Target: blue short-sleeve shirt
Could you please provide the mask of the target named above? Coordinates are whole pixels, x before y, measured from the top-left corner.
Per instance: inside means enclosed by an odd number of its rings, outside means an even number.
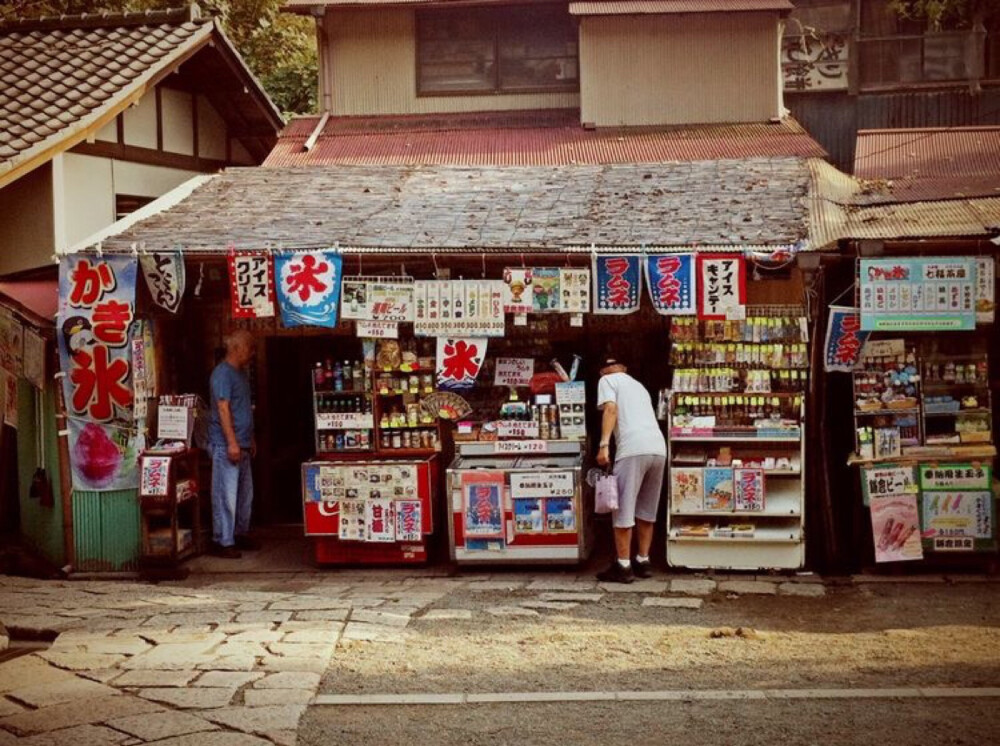
[[[209,441],[211,445],[228,445],[222,427],[218,409],[219,400],[228,401],[238,444],[241,448],[249,448],[253,440],[253,418],[250,385],[247,375],[223,360],[215,368],[210,378],[211,400],[211,413],[209,423]]]

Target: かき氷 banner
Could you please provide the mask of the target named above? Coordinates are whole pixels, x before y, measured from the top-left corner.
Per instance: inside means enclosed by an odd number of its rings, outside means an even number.
[[[472,388],[483,364],[487,346],[487,338],[452,338],[438,337],[437,342],[437,359],[436,372],[438,389],[452,391],[468,390]]]
[[[283,326],[290,327],[307,325],[323,327],[333,327],[337,325],[342,275],[342,257],[334,251],[310,251],[274,255],[274,266],[278,303]]]

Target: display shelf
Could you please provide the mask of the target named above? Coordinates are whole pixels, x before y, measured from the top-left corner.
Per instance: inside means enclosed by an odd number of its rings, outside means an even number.
[[[875,416],[913,415],[922,412],[918,406],[914,408],[886,408],[878,409],[854,410],[854,417]]]
[[[758,437],[736,436],[683,436],[671,434],[670,440],[678,442],[691,442],[695,443],[700,442],[735,442],[758,443],[786,443],[795,444],[800,443],[802,437]]]
[[[802,543],[802,531],[800,526],[790,527],[772,527],[756,526],[754,534],[745,536],[718,536],[680,535],[677,528],[672,528],[670,532],[670,541],[689,543],[751,544],[761,543],[768,544],[778,543],[797,544]]]
[[[201,489],[199,479],[199,465],[200,453],[196,448],[168,453],[146,451],[140,458],[140,472],[145,476],[140,480],[139,503],[142,561],[148,565],[175,565],[195,555],[200,550],[201,528]]]
[[[965,415],[979,415],[992,416],[992,412],[990,409],[982,408],[972,408],[968,409],[962,409],[952,412],[929,412],[925,411],[924,416],[927,417],[959,417]]]

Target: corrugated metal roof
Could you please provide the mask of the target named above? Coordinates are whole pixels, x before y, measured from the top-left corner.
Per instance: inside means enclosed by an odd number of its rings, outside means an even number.
[[[720,12],[791,11],[795,8],[790,0],[606,0],[591,0],[587,2],[571,2],[569,8],[570,15],[628,15]]]
[[[179,246],[191,251],[217,251],[230,245],[248,249],[329,247],[335,244],[411,251],[421,250],[554,252],[577,246],[731,245],[742,244],[791,245],[807,237],[809,171],[805,160],[796,158],[746,159],[653,164],[582,165],[550,167],[362,166],[232,169],[210,178],[173,206],[103,238],[104,250],[126,251],[136,244],[148,251],[165,251]]]
[[[518,0],[514,2],[510,0],[290,0],[283,5],[283,10],[294,13],[309,13],[315,8],[328,7],[334,9],[340,9],[356,7],[361,8],[383,8],[419,5],[426,6],[439,6],[460,5],[477,6],[488,5],[535,4],[560,2],[560,0]]]
[[[883,185],[868,201],[875,202],[904,202],[1000,195],[1000,126],[982,127],[928,128],[915,129],[865,130],[858,132],[854,172],[859,178],[892,182]]]
[[[355,164],[412,165],[424,164],[492,166],[650,163],[766,157],[823,157],[826,153],[792,118],[776,124],[744,124],[677,127],[585,130],[579,126],[531,126],[528,119],[500,113],[495,121],[481,113],[475,122],[469,117],[452,117],[445,121],[420,117],[400,117],[377,124],[384,131],[370,132],[371,119],[331,118],[311,151],[304,151],[304,143],[318,123],[319,117],[296,119],[286,128],[264,166],[303,166]],[[548,122],[558,121],[560,115],[550,112],[544,116]]]

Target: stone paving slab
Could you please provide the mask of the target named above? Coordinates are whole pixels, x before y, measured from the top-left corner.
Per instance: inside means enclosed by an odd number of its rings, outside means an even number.
[[[329,657],[294,657],[278,655],[270,655],[262,658],[259,669],[268,672],[310,672],[321,673],[325,671],[328,665]],[[385,639],[379,641],[395,642],[400,640]],[[379,628],[374,629],[386,630],[388,628]]]
[[[0,696],[0,719],[11,715],[19,714],[28,710],[26,707]]]
[[[213,732],[189,734],[166,739],[156,742],[156,746],[272,746],[271,742],[259,737],[244,733],[215,731]]]
[[[524,586],[523,582],[503,580],[494,580],[492,581],[477,581],[468,583],[465,587],[466,590],[474,592],[507,592],[519,590]]]
[[[520,606],[530,609],[562,611],[567,611],[577,608],[580,604],[576,602],[548,601],[541,600],[528,600],[520,603]]]
[[[604,593],[556,592],[547,592],[539,594],[542,601],[557,602],[595,603],[600,601],[604,597]]]
[[[370,609],[356,609],[351,612],[351,622],[363,622],[394,627],[406,627],[410,621],[410,615],[401,613]]]
[[[270,674],[253,684],[253,689],[310,689],[315,691],[319,687],[321,674],[306,672],[280,672]]]
[[[777,583],[773,582],[732,580],[720,582],[717,587],[720,592],[750,595],[777,595]]]
[[[692,609],[696,610],[701,608],[704,600],[696,598],[674,598],[652,597],[645,597],[642,602],[642,606],[647,607],[672,608]]]
[[[583,581],[572,579],[539,579],[531,582],[526,586],[526,590],[533,591],[581,592],[591,591],[596,588],[596,582],[592,581]]]
[[[486,609],[489,614],[500,617],[536,617],[540,615],[537,611],[517,606],[493,606]]]
[[[778,593],[784,595],[818,598],[826,595],[826,588],[824,585],[811,583],[782,583],[778,585]]]
[[[210,720],[228,727],[249,733],[260,733],[275,730],[296,729],[300,719],[305,710],[305,705],[272,705],[257,707],[232,707],[209,711],[205,714]]]
[[[36,710],[4,718],[0,722],[0,727],[25,735],[48,732],[96,722],[105,722],[116,718],[164,711],[163,706],[135,697],[119,695],[115,696],[77,701],[54,707]]]
[[[318,610],[296,611],[293,615],[293,620],[304,621],[345,621],[350,611],[350,607],[345,607],[340,609]]]
[[[271,609],[238,613],[235,618],[235,623],[239,624],[246,623],[262,623],[281,622],[289,620],[292,616],[293,611],[287,610],[283,610]]]
[[[133,670],[118,674],[112,681],[115,687],[185,687],[201,673],[194,670],[162,671],[153,670]]]
[[[12,698],[21,703],[34,708],[44,708],[80,700],[102,697],[118,696],[120,692],[116,689],[102,684],[78,677],[61,681],[38,684],[8,692],[7,696]]]
[[[275,643],[269,643],[267,647],[271,654],[291,658],[314,658],[326,660],[332,655],[336,644],[334,640],[324,643],[289,643],[285,642]]]
[[[471,620],[473,611],[465,609],[432,609],[424,613],[419,619],[430,621],[463,620]]]
[[[668,585],[666,581],[662,581],[650,579],[644,580],[637,580],[630,584],[620,583],[600,583],[599,586],[602,591],[613,593],[645,593],[658,594],[666,591]]]
[[[146,688],[139,690],[138,694],[145,699],[183,709],[205,709],[225,707],[230,704],[237,688],[225,688],[193,687],[191,688]]]
[[[217,725],[202,718],[183,712],[164,712],[111,720],[106,724],[111,727],[147,741],[151,741],[198,732],[218,730]]]
[[[698,596],[708,595],[714,592],[717,588],[717,584],[715,580],[694,578],[689,579],[685,578],[678,578],[670,581],[670,592]]]
[[[22,687],[28,682],[37,685],[59,682],[74,679],[73,674],[51,666],[44,660],[36,655],[29,655],[16,658],[0,665],[0,694]]]
[[[131,739],[128,735],[104,726],[98,725],[86,724],[48,733],[44,733],[12,741],[17,746],[110,746],[120,744],[124,745]],[[5,743],[0,739],[0,745]]]
[[[244,701],[246,706],[252,707],[282,705],[307,705],[315,695],[314,690],[308,689],[251,689],[244,692]]]
[[[282,600],[271,604],[269,610],[294,612],[303,611],[332,610],[349,608],[353,605],[351,600],[345,599],[334,599],[318,597],[301,596]]]
[[[205,660],[195,665],[197,669],[211,671],[215,670],[224,671],[251,671],[256,664],[257,660],[256,656],[248,655],[238,656],[235,655],[231,656],[209,657]]]
[[[190,685],[194,687],[229,688],[239,688],[262,678],[266,675],[262,672],[239,672],[217,671],[208,671]]]
[[[100,654],[83,652],[77,652],[65,649],[45,650],[37,655],[57,667],[73,671],[79,671],[91,669],[113,668],[126,661],[126,657],[121,655]]]

